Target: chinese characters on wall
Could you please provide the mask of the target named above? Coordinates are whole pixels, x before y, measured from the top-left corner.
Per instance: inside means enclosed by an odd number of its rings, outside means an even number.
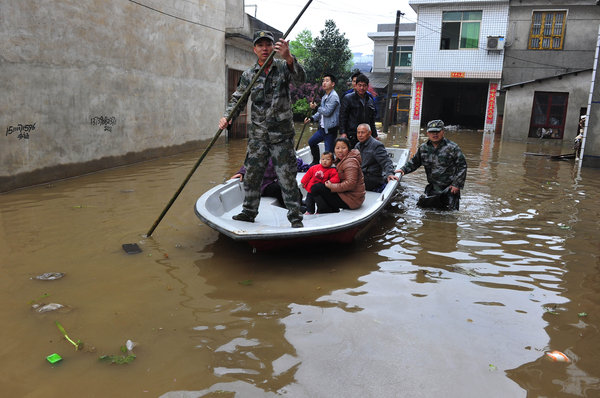
[[[36,123],[28,124],[18,124],[15,126],[10,125],[12,126],[7,127],[6,133],[6,137],[7,136],[14,134],[18,134],[16,136],[19,140],[24,139],[28,139],[30,138],[29,133],[35,130],[35,126],[37,122]]]

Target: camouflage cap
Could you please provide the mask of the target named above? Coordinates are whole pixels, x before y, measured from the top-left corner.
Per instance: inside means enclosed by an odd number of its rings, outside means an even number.
[[[268,39],[272,42],[274,42],[274,37],[271,31],[262,30],[260,31],[255,32],[253,41],[253,45],[257,45],[256,44],[259,40],[264,38]]]
[[[433,120],[427,123],[427,132],[436,132],[440,131],[444,129],[444,122],[441,120]]]

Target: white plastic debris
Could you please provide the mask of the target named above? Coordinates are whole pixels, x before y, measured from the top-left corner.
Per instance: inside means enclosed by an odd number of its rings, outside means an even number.
[[[126,343],[126,347],[128,351],[132,351],[134,347],[138,345],[138,343],[134,342],[131,340],[127,340]]]
[[[64,307],[63,305],[56,303],[51,303],[42,306],[36,309],[38,313],[41,313],[54,311]]]
[[[49,280],[56,280],[62,278],[65,274],[61,272],[49,272],[34,277],[33,279],[48,281]]]

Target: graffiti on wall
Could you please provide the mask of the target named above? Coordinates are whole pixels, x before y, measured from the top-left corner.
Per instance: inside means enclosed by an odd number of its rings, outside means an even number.
[[[13,134],[17,134],[16,136],[19,140],[24,139],[29,139],[29,133],[35,130],[35,126],[37,122],[36,123],[28,124],[18,124],[15,126],[8,126],[6,132],[6,136],[12,135]]]
[[[116,117],[112,116],[96,116],[90,118],[90,124],[93,126],[104,126],[104,131],[111,132],[112,132],[112,128],[117,122]]]

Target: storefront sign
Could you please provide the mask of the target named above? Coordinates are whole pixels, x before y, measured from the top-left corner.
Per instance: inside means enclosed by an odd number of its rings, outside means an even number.
[[[423,81],[417,81],[415,84],[415,92],[414,105],[413,120],[420,120],[420,112],[422,99]]]
[[[488,103],[486,117],[486,124],[492,124],[494,120],[494,116],[496,100],[497,86],[499,85],[496,83],[490,83],[489,88],[488,99]]]
[[[465,78],[465,72],[451,72],[451,78]]]

